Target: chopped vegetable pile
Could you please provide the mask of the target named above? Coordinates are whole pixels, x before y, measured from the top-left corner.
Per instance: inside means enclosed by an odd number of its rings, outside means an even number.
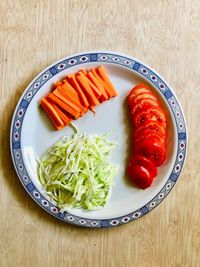
[[[72,119],[77,119],[85,114],[89,109],[95,113],[95,106],[118,95],[108,76],[103,66],[99,67],[90,69],[91,70],[81,70],[74,74],[68,74],[63,81],[59,81],[55,84],[52,92],[51,92],[41,100],[41,105],[53,124],[56,130],[62,129],[71,122]]]
[[[46,190],[48,195],[55,201],[61,210],[66,210],[71,207],[76,208],[82,208],[88,210],[93,210],[104,206],[109,199],[112,183],[113,185],[113,178],[117,172],[117,168],[115,165],[111,164],[109,160],[111,152],[116,146],[116,144],[106,139],[106,136],[99,136],[97,135],[89,136],[83,133],[75,133],[72,138],[65,136],[49,149],[38,163],[38,174],[40,182]]]

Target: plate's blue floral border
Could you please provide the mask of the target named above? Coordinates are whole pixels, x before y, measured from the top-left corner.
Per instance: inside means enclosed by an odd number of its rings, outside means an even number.
[[[11,128],[11,151],[15,168],[20,179],[24,187],[36,202],[47,211],[51,214],[60,219],[67,222],[81,226],[89,227],[102,228],[115,226],[128,223],[146,214],[157,206],[167,195],[171,191],[179,176],[183,166],[186,154],[187,137],[186,134],[186,127],[183,114],[176,98],[170,89],[160,77],[147,67],[136,61],[127,57],[110,53],[86,53],[88,54],[83,54],[66,59],[56,64],[43,72],[36,80],[32,82],[23,95],[15,111]],[[58,208],[40,193],[31,180],[24,165],[21,148],[21,131],[24,117],[30,103],[37,92],[51,77],[64,70],[73,66],[86,63],[93,63],[91,62],[112,63],[121,65],[135,71],[137,73],[150,81],[160,91],[167,101],[174,115],[177,127],[178,141],[177,155],[173,169],[166,183],[159,193],[148,203],[144,206],[127,215],[107,220],[93,219],[82,218],[71,214],[67,212],[60,212]]]

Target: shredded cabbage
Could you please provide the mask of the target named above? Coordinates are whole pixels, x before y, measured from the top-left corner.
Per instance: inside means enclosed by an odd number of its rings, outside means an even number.
[[[49,149],[38,163],[38,174],[40,182],[47,192],[47,193],[57,204],[61,210],[66,210],[70,208],[82,208],[88,210],[93,210],[102,207],[106,204],[110,197],[111,187],[113,183],[113,178],[116,174],[118,169],[115,165],[111,164],[109,160],[111,152],[116,146],[116,144],[106,139],[107,136],[99,136],[97,135],[89,136],[83,133],[75,133],[72,138],[65,136],[61,138],[58,142]]]

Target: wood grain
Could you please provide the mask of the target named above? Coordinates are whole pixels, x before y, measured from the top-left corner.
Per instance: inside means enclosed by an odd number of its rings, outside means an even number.
[[[139,266],[145,267],[168,266],[182,267],[191,266],[200,266],[200,196],[199,192],[200,184],[199,168],[200,164],[200,129],[199,125],[200,111],[200,2],[196,0],[139,0],[106,0],[102,1],[82,0],[59,0],[55,1],[41,0],[0,0],[0,109],[1,113],[0,120],[0,208],[1,212],[0,223],[0,266],[4,267],[43,266],[86,266],[90,267]],[[21,94],[30,81],[46,66],[58,59],[76,52],[99,49],[119,51],[136,57],[153,67],[169,82],[179,98],[184,110],[188,126],[189,138],[188,158],[180,180],[165,201],[150,214],[134,222],[121,227],[102,230],[82,229],[68,225],[58,221],[46,213],[32,201],[22,187],[14,171],[10,157],[9,146],[9,134],[11,117],[16,104]]]

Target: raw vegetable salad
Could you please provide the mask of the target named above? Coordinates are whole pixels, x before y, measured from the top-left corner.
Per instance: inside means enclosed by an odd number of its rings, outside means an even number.
[[[65,210],[71,208],[82,208],[88,210],[93,210],[105,206],[110,196],[111,186],[113,183],[113,178],[117,172],[117,167],[110,163],[109,159],[110,155],[116,144],[107,140],[105,136],[100,136],[96,135],[92,136],[77,132],[71,139],[65,136],[47,151],[39,163],[38,168],[38,174],[40,182],[46,190],[48,195],[56,202],[59,208]],[[133,150],[127,169],[127,174],[134,185],[142,189],[150,187],[154,179],[157,175],[157,167],[161,166],[165,161],[166,157],[167,131],[167,117],[161,106],[159,100],[149,87],[140,84],[131,89],[127,98],[131,117],[133,124]],[[107,74],[103,66],[87,70],[80,69],[77,73],[68,74],[63,81],[58,81],[54,86],[53,90],[39,102],[51,120],[56,129],[59,130],[71,123],[72,119],[77,119],[85,114],[89,109],[95,113],[94,107],[118,95]]]

